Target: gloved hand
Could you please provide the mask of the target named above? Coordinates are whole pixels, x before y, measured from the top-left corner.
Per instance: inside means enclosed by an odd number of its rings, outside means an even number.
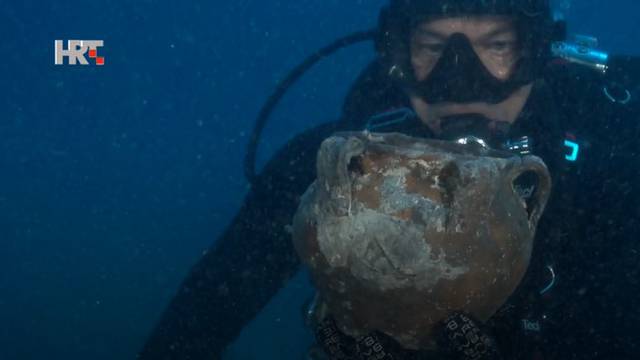
[[[497,360],[502,359],[498,350],[496,342],[484,331],[480,328],[479,323],[475,321],[468,315],[461,313],[453,313],[444,322],[440,335],[439,343],[448,348],[461,360]]]
[[[400,359],[404,360],[408,358],[398,353],[400,352],[388,344],[384,345],[378,335],[372,333],[356,340],[346,335],[339,330],[332,317],[327,317],[321,322],[316,330],[316,338],[319,344],[324,350],[329,360],[389,360]],[[395,353],[391,353],[395,350]]]
[[[319,344],[324,350],[329,360],[429,360],[433,358],[441,359],[443,357],[430,353],[403,349],[391,339],[381,334],[372,333],[358,339],[351,338],[340,331],[331,317],[327,317],[316,327],[316,338]],[[448,359],[452,358],[462,360],[502,360],[495,341],[479,327],[478,323],[469,316],[461,313],[453,313],[442,325],[438,342],[442,349],[446,349],[446,354],[442,354]]]

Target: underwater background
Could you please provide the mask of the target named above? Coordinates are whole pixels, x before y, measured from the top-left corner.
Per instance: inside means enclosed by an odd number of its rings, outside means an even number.
[[[258,110],[279,79],[308,54],[340,36],[374,26],[384,0],[178,1],[159,0],[121,1],[64,1],[0,0],[0,309],[0,359],[133,359],[188,270],[219,235],[238,208],[248,187],[242,173],[245,148]],[[311,125],[337,118],[347,87],[373,55],[371,43],[351,47],[322,62],[294,86],[278,107],[261,141],[259,165],[285,141]],[[302,321],[303,302],[313,293],[303,274],[283,290],[230,348],[226,359],[302,359],[312,339]],[[637,0],[579,0],[557,2],[569,21],[570,31],[597,36],[602,48],[614,54],[640,54],[638,43],[640,4]],[[54,66],[55,39],[104,39],[100,54],[105,57],[105,66]]]

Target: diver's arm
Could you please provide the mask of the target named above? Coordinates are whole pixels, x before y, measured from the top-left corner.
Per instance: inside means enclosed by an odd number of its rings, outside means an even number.
[[[237,216],[211,250],[201,258],[183,283],[141,352],[139,359],[149,360],[170,359],[219,359],[226,346],[236,338],[245,324],[255,316],[298,269],[299,262],[294,250],[287,227],[291,222],[301,195],[315,178],[315,157],[321,141],[334,131],[335,124],[326,124],[293,139],[270,161],[253,186]]]
[[[637,330],[640,326],[640,282],[638,278],[640,271],[640,108],[640,101],[636,100],[624,107],[618,119],[610,119],[615,130],[607,158],[606,177],[599,186],[603,195],[593,220],[593,227],[589,232],[589,237],[600,241],[596,254],[603,256],[603,261],[593,266],[594,275],[590,280],[594,280],[594,284],[589,284],[589,288],[595,288],[591,295],[595,304],[593,309],[602,310],[602,314],[591,314],[592,325],[602,334],[597,351],[603,354],[602,358],[633,359],[640,358],[640,335]],[[636,75],[640,75],[640,62],[636,60],[634,69]],[[640,76],[637,76],[635,86],[640,85]]]

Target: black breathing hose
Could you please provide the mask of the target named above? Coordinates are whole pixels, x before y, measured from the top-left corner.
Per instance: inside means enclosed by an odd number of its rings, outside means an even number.
[[[290,87],[305,73],[320,60],[343,48],[365,41],[373,40],[377,31],[376,29],[364,31],[356,32],[338,39],[332,43],[320,49],[311,55],[289,72],[287,76],[280,81],[261,109],[258,116],[248,144],[247,151],[244,163],[244,169],[245,175],[249,183],[253,184],[256,177],[255,166],[256,158],[260,137],[270,115],[275,107]]]

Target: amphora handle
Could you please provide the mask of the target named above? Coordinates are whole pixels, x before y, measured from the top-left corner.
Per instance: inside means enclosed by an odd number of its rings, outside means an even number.
[[[531,172],[536,175],[537,179],[536,187],[532,196],[532,209],[527,208],[530,217],[528,217],[530,228],[535,228],[544,210],[551,192],[552,182],[549,172],[545,164],[540,158],[533,156],[523,156],[525,157],[515,158],[507,175],[507,180],[515,196],[520,196],[516,191],[514,183],[520,176],[528,172]]]

